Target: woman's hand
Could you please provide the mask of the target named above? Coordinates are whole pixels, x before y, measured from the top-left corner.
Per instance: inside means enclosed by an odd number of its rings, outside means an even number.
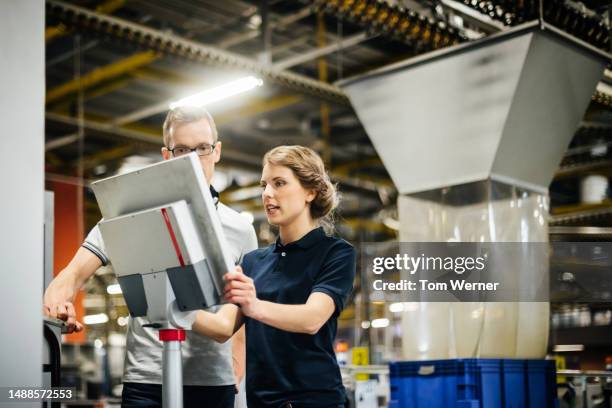
[[[225,300],[240,306],[242,313],[250,318],[261,319],[261,301],[257,298],[255,286],[252,279],[243,274],[241,267],[237,266],[235,271],[227,273],[224,277],[225,282],[224,293]]]

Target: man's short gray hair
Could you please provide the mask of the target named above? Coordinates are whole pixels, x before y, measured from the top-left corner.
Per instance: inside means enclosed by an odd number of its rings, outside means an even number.
[[[177,124],[190,123],[196,122],[203,119],[206,119],[211,128],[213,136],[213,144],[218,141],[218,135],[216,125],[212,116],[205,108],[201,107],[187,106],[179,107],[170,110],[167,115],[163,125],[163,138],[164,146],[170,148],[173,141],[173,134],[174,128]]]

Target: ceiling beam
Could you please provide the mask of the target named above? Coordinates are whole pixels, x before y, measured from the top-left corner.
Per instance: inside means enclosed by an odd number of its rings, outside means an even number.
[[[110,123],[98,120],[90,119],[86,119],[83,126],[87,129],[97,131],[103,133],[108,133],[142,143],[153,144],[158,146],[161,148],[162,143],[161,130],[155,132],[152,128],[150,132],[140,130],[136,131],[128,128],[115,126]],[[75,126],[79,126],[79,119],[64,114],[53,112],[46,112],[46,118],[53,121]]]
[[[365,33],[359,33],[324,47],[318,48],[306,53],[293,57],[289,57],[274,64],[274,68],[280,70],[284,70],[327,55],[352,47],[370,39],[376,37],[376,35],[369,35]],[[113,122],[117,125],[122,125],[140,120],[160,113],[168,109],[168,105],[174,100],[167,100],[126,114],[117,118]]]
[[[504,24],[491,18],[487,15],[483,14],[476,10],[457,1],[449,0],[441,0],[442,6],[448,8],[474,26],[481,30],[486,34],[492,34],[509,29]]]
[[[274,64],[275,69],[284,70],[321,57],[349,48],[372,38],[377,37],[364,33],[360,33],[330,45],[312,50],[312,51],[282,60]],[[172,99],[137,110],[117,118],[113,122],[117,125],[121,125],[134,122],[160,113],[168,109],[169,104],[175,99]],[[303,98],[298,98],[295,103],[299,102]],[[270,105],[274,105],[275,102],[271,102]],[[274,107],[272,110],[279,109]],[[291,103],[286,106],[293,104]]]
[[[118,159],[122,159],[134,153],[135,149],[133,145],[129,144],[123,144],[116,147],[98,152],[83,158],[83,168],[87,170],[95,167],[101,164],[107,163]],[[76,159],[71,163],[76,166],[78,163],[78,159]]]
[[[70,30],[64,24],[60,23],[59,25],[48,27],[45,30],[45,42],[47,43],[70,32]],[[113,12],[121,7],[125,4],[125,0],[107,0],[107,1],[97,6],[95,10],[99,13],[104,14],[109,14]]]
[[[603,174],[612,175],[612,160],[606,159],[599,160],[593,160],[588,162],[563,166],[558,169],[554,176],[554,180],[573,177],[582,177],[591,174]]]
[[[268,28],[272,30],[277,29],[283,29],[292,24],[302,19],[311,15],[313,11],[311,7],[307,6],[292,14],[271,22]],[[224,49],[230,48],[256,38],[261,34],[260,30],[253,30],[245,33],[234,35],[219,42],[217,46]]]
[[[234,121],[238,116],[242,119],[287,107],[301,102],[304,99],[298,95],[281,95],[268,99],[260,99],[232,111],[216,115],[215,121],[218,126]],[[172,100],[167,100],[123,115],[112,120],[112,125],[119,126],[136,122],[142,119],[167,111]]]
[[[80,84],[86,89],[106,80],[109,80],[116,76],[145,69],[147,65],[159,57],[149,52],[137,54],[127,58],[97,69],[79,79],[72,80],[49,91],[47,95],[47,103],[51,102],[67,94],[78,92]],[[322,48],[317,49],[304,55],[283,60],[275,64],[275,68],[283,70],[283,66],[291,67],[302,63],[343,49],[357,44],[369,38],[364,32],[343,40],[338,43]],[[124,125],[165,111],[170,101],[166,101],[134,111],[113,120],[113,125]],[[311,14],[312,10],[309,6],[296,13],[278,20],[273,24],[273,28],[283,28]],[[105,86],[90,97],[96,97],[124,86],[130,80],[124,78]],[[235,38],[230,42],[221,42],[221,47],[235,45],[248,39],[240,37],[243,39]],[[275,106],[274,101],[268,105]],[[257,113],[265,113],[264,109]],[[273,106],[272,110],[279,109]],[[295,103],[300,101],[296,99]],[[294,104],[290,103],[284,106]]]
[[[334,165],[333,169],[336,173],[344,175],[349,175],[352,171],[361,169],[363,168],[384,166],[379,157],[372,157],[364,159],[352,161],[343,163],[338,165]]]
[[[251,117],[281,109],[297,104],[303,101],[303,97],[299,95],[289,95],[286,94],[263,100],[257,100],[237,109],[216,115],[215,123],[220,126],[231,123],[237,119],[243,120]]]
[[[174,82],[182,85],[196,80],[189,78],[183,75],[152,67],[143,67],[134,72],[133,76],[140,79],[153,80],[159,80]],[[312,7],[304,7],[304,8],[290,15],[281,17],[270,24],[270,29],[284,29],[289,25],[298,21],[312,14]],[[218,47],[223,49],[238,45],[257,37],[260,33],[259,29],[236,35],[217,43]],[[104,14],[109,14],[114,10],[107,10],[100,7],[96,10]],[[285,45],[270,49],[272,53],[283,50]],[[110,0],[106,3],[125,3],[125,0]],[[91,47],[97,45],[98,41],[93,41],[83,47]],[[73,55],[74,51],[69,51],[66,56]],[[300,42],[304,42],[304,38],[300,38]],[[65,59],[63,55],[57,59]]]
[[[359,44],[376,37],[376,35],[372,35],[362,32],[363,33],[356,34],[329,45],[322,47],[316,48],[308,52],[302,53],[298,55],[284,59],[273,64],[274,67],[281,70],[288,69],[327,55],[341,51]]]
[[[298,92],[309,94],[319,98],[327,99],[345,105],[349,103],[346,94],[337,86],[315,80],[306,76],[283,70],[279,70],[265,64],[260,63],[252,59],[176,35],[118,18],[99,14],[86,9],[55,0],[47,0],[47,13],[80,30],[101,32],[141,46],[146,45],[158,52],[177,56],[188,60],[238,69],[254,73],[280,85]]]
[[[138,68],[149,64],[160,56],[157,52],[147,51],[135,54],[129,57],[102,67],[96,69],[78,78],[71,80],[48,91],[46,95],[46,103],[49,104],[58,100],[66,96],[77,92],[82,89],[85,90],[101,83],[104,81],[109,80],[130,72]]]
[[[135,142],[145,143],[154,148],[160,149],[162,145],[161,130],[151,127],[140,126],[140,130],[134,130],[110,124],[103,119],[95,119],[86,118],[83,122],[84,128],[125,138]],[[365,193],[369,195],[380,199],[382,190],[386,190],[392,188],[392,183],[388,180],[362,180],[341,175],[337,175],[332,171],[331,176],[337,181],[347,190]],[[261,159],[252,154],[248,154],[224,145],[222,153],[224,165],[230,165],[252,171],[261,171]],[[59,113],[47,112],[45,117],[50,120],[75,126],[78,126],[79,122],[77,118],[72,117]]]
[[[56,149],[60,147],[74,143],[79,139],[79,133],[72,133],[67,135],[59,137],[45,143],[45,151],[49,152],[48,151]]]
[[[144,143],[155,149],[161,149],[163,144],[161,134],[161,129],[145,126],[139,126],[137,131],[126,127],[112,125],[108,122],[108,118],[97,118],[99,119],[86,118],[83,122],[83,128],[108,134],[113,136],[117,136],[128,139],[134,142]],[[261,161],[249,154],[223,146],[223,161],[227,164],[231,164],[241,168],[260,171],[261,167]],[[75,126],[79,126],[79,119],[58,113],[50,112],[46,112],[47,119],[66,124]]]
[[[118,77],[118,78],[103,82],[100,85],[89,88],[83,95],[83,101],[87,101],[107,94],[117,90],[125,88],[129,82],[133,79],[130,74],[126,74]],[[78,101],[79,97],[78,93],[73,93],[66,97],[65,97],[53,104],[53,111],[61,111],[68,110],[71,105],[77,101]]]

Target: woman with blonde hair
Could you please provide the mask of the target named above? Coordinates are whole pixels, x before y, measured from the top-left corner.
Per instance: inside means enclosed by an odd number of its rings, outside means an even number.
[[[247,360],[246,377],[248,408],[271,407],[343,407],[346,397],[333,347],[337,326],[337,319],[351,293],[355,271],[355,249],[346,241],[328,235],[332,227],[331,216],[338,203],[337,192],[325,170],[322,160],[313,150],[300,146],[279,146],[264,155],[261,181],[263,206],[269,223],[278,227],[279,235],[274,244],[247,254],[239,268],[225,275],[225,300],[239,306],[233,313],[206,314],[206,318],[196,321],[195,329],[220,341],[225,340],[245,322],[246,326]]]

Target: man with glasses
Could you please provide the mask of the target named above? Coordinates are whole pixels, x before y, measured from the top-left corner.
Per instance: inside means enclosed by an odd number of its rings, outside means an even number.
[[[219,196],[212,186],[215,165],[221,158],[221,146],[213,118],[204,108],[182,107],[169,111],[163,126],[163,146],[161,152],[164,160],[195,152],[199,155],[202,169],[209,184],[233,259],[237,265],[244,255],[258,246],[253,226],[237,212],[217,201]],[[189,330],[183,345],[183,367],[184,407],[211,407],[228,408],[234,406],[235,390],[244,372],[244,333],[242,330],[233,337],[232,341],[222,344]],[[123,382],[122,407],[162,407],[162,345],[154,329],[142,327],[147,322],[142,318],[130,318],[127,335]],[[71,261],[50,284],[44,295],[44,310],[46,314],[66,321],[70,329],[79,331],[83,326],[77,321],[72,301],[79,288],[89,279],[100,266],[108,264],[105,247],[98,226],[91,231]],[[216,318],[214,314],[206,314],[206,319]],[[211,308],[215,312],[228,305]],[[194,328],[203,317],[198,315]],[[200,330],[206,335],[206,327]]]

